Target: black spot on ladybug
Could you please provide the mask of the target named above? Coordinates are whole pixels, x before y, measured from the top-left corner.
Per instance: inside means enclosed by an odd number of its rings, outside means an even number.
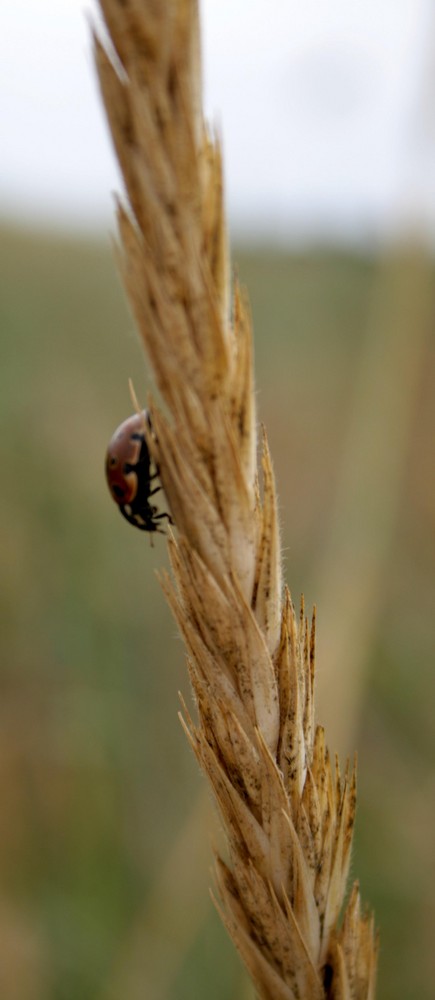
[[[165,533],[160,523],[164,518],[172,525],[172,519],[167,512],[159,513],[157,508],[150,503],[150,498],[162,488],[153,485],[158,476],[158,469],[153,465],[145,437],[145,427],[152,429],[149,413],[145,410],[141,413],[135,414],[122,423],[113,436],[109,444],[106,456],[106,476],[111,494],[125,519],[142,531]]]

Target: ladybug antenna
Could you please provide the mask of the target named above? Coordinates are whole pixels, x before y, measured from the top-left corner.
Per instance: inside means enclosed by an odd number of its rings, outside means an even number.
[[[143,412],[143,408],[139,404],[135,391],[132,379],[130,377],[128,380],[130,394],[133,405],[136,412],[140,416]]]

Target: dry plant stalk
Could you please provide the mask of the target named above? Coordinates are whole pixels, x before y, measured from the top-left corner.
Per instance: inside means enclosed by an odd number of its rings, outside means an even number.
[[[163,576],[163,586],[185,642],[199,720],[195,723],[184,706],[184,727],[194,751],[213,788],[228,841],[228,860],[217,858],[218,910],[250,973],[259,996],[265,1000],[371,1000],[375,992],[376,948],[372,918],[361,913],[358,885],[352,889],[341,924],[355,813],[355,771],[331,763],[322,728],[314,725],[313,685],[314,681],[315,622],[296,615],[287,589],[282,595],[281,558],[274,478],[265,433],[262,440],[262,487],[257,473],[257,432],[252,367],[251,321],[247,302],[236,281],[231,303],[219,143],[206,130],[202,116],[197,2],[193,0],[99,0],[110,38],[105,47],[95,38],[96,59],[103,98],[128,197],[118,205],[119,261],[127,293],[153,369],[165,412],[151,404],[156,438],[150,441],[177,531],[168,541],[173,577]]]

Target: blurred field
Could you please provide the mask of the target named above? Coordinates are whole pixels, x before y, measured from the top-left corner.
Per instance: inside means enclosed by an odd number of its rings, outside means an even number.
[[[197,769],[177,721],[178,690],[188,693],[182,649],[153,573],[165,560],[163,540],[151,545],[121,519],[106,491],[102,467],[107,439],[130,410],[127,380],[130,374],[143,401],[150,384],[108,246],[2,230],[0,289],[2,464],[2,632],[0,726],[0,997],[12,1000],[238,1000],[252,996],[208,897],[213,823]],[[360,793],[353,867],[381,928],[379,998],[409,1000],[433,998],[435,893],[433,834],[435,827],[435,670],[435,358],[433,270],[423,255],[409,249],[384,260],[327,252],[293,255],[265,249],[236,252],[240,276],[249,289],[254,319],[259,417],[267,424],[279,487],[287,578],[296,599],[303,589],[308,605],[319,602],[319,720],[327,718],[329,746],[358,747]],[[341,645],[347,619],[353,622],[352,638]],[[327,682],[321,684],[322,658],[328,665]]]

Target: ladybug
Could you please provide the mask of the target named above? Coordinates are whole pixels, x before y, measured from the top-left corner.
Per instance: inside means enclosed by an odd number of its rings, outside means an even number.
[[[152,463],[145,435],[145,427],[152,428],[149,412],[144,410],[131,416],[122,423],[115,432],[107,449],[105,466],[107,482],[112,496],[126,520],[141,530],[164,533],[159,523],[164,517],[172,524],[171,516],[166,513],[158,513],[158,508],[150,503],[150,498],[161,489],[160,485],[152,488],[153,481],[158,477],[158,469],[151,471]]]

